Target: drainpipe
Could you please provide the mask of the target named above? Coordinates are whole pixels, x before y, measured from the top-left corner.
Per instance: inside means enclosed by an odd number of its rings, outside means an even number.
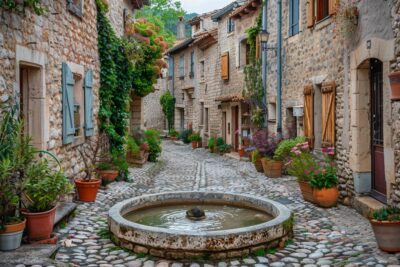
[[[264,128],[268,129],[268,119],[267,98],[267,61],[268,57],[267,48],[267,43],[262,43],[262,74],[263,94],[263,98],[264,120]],[[262,31],[267,32],[268,11],[268,0],[264,0],[263,2],[262,17]]]
[[[278,0],[277,2],[278,6],[277,23],[277,73],[277,134],[282,134],[282,114],[281,101],[282,79],[282,27],[282,0]]]

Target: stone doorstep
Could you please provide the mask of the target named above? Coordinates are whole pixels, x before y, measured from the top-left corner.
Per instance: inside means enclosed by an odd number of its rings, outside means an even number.
[[[77,205],[76,203],[68,202],[60,202],[58,206],[57,206],[55,218],[54,225],[56,225],[64,219],[66,218],[76,209]]]
[[[367,196],[358,196],[360,197],[355,197],[353,200],[352,206],[353,206],[355,210],[365,217],[368,218],[369,212],[378,210],[386,206],[386,205],[371,197]]]

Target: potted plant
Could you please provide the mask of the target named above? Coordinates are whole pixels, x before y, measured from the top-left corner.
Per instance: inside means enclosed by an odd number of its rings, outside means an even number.
[[[263,168],[264,173],[267,177],[274,178],[281,177],[282,175],[282,167],[283,163],[281,158],[275,155],[275,151],[277,147],[279,142],[279,138],[273,136],[268,138],[264,144],[263,150],[264,152],[264,156],[261,160],[261,161]]]
[[[115,165],[113,161],[109,162],[98,162],[96,167],[96,171],[98,175],[102,178],[103,181],[107,183],[115,181],[119,174],[119,170],[117,166]]]
[[[313,189],[310,184],[310,180],[311,178],[310,174],[312,170],[316,168],[316,164],[313,156],[310,151],[309,144],[306,142],[300,143],[294,146],[291,150],[290,154],[291,154],[289,162],[287,164],[287,169],[289,174],[296,177],[304,200],[309,201],[307,202],[315,203],[313,193]]]
[[[210,152],[213,153],[215,152],[216,143],[216,139],[214,137],[210,137],[212,138],[209,138],[207,145],[208,149],[210,149]]]
[[[322,207],[329,208],[337,205],[339,193],[337,186],[339,182],[336,174],[336,170],[334,162],[330,155],[325,155],[325,160],[316,168],[310,170],[311,179],[310,180],[310,184],[313,189],[313,197],[316,204]]]
[[[199,133],[192,133],[189,137],[190,142],[191,140],[192,148],[195,149],[200,147],[199,144],[202,140],[202,139]]]
[[[179,138],[179,132],[177,131],[173,128],[169,131],[169,134],[170,140],[177,141]]]
[[[144,132],[144,138],[145,142],[148,146],[148,150],[149,154],[148,160],[151,162],[156,162],[162,151],[161,143],[161,139],[160,138],[159,133],[157,130],[149,129]]]
[[[397,71],[390,74],[389,75],[391,90],[391,100],[400,100],[400,71]]]
[[[290,162],[291,156],[291,151],[293,147],[300,143],[304,143],[306,141],[305,137],[301,136],[295,138],[282,140],[278,145],[275,151],[274,152],[274,158],[283,161],[283,167],[282,172],[286,172],[287,163]]]
[[[82,171],[84,174],[82,178],[75,179],[75,184],[77,189],[78,195],[79,200],[85,202],[94,202],[96,199],[97,193],[101,183],[101,179],[97,178],[96,168],[96,164],[101,147],[100,143],[101,135],[97,141],[93,140],[89,140],[78,149],[85,167]]]
[[[257,171],[263,173],[264,171],[263,166],[261,161],[262,157],[259,150],[258,151],[257,149],[252,152],[252,162],[254,165]]]
[[[127,156],[126,156],[128,163],[132,165],[141,167],[142,166],[147,162],[149,154],[149,152],[148,154],[149,148],[148,144],[144,143],[140,143],[140,142],[144,142],[142,138],[136,140],[133,136],[129,136],[127,140]],[[139,146],[138,143],[139,143],[141,144]]]
[[[180,139],[181,139],[183,143],[188,144],[191,142],[189,138],[189,137],[193,132],[194,131],[190,128],[188,129],[184,129],[180,134]]]
[[[72,186],[68,179],[61,170],[54,170],[54,168],[46,158],[42,158],[29,166],[26,172],[26,181],[24,185],[24,194],[27,200],[27,209],[22,211],[22,212],[27,221],[27,227],[28,237],[30,241],[33,241],[49,239],[53,230],[57,201],[61,195],[68,193],[72,190]]]
[[[393,207],[388,207],[372,212],[370,220],[378,245],[380,249],[386,252],[395,253],[400,252],[400,209]]]
[[[230,153],[231,152],[232,146],[224,143],[224,144],[217,146],[217,149],[220,155],[222,155],[226,153]]]

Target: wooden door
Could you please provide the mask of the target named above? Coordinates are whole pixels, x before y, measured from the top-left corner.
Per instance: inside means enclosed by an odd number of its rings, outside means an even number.
[[[235,151],[238,151],[239,147],[239,106],[234,106],[236,107],[232,107],[232,112],[233,120],[232,118],[233,124],[233,147]]]
[[[227,122],[226,117],[227,119],[226,112],[223,112],[222,115],[222,137],[226,143],[227,139],[227,133],[226,135],[227,131],[226,132],[227,125],[226,127]]]
[[[384,143],[383,120],[383,75],[382,68],[383,70],[382,62],[376,59],[371,59],[370,64],[371,99],[371,144],[372,176],[372,196],[383,202],[386,202],[386,184],[384,162]]]

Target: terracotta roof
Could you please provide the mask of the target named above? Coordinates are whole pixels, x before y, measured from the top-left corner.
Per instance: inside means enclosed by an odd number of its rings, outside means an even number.
[[[218,38],[217,39],[218,33],[218,28],[215,28],[208,31],[197,34],[194,38],[192,45],[198,45],[200,49],[204,50],[211,46],[212,44],[216,43]]]
[[[248,0],[247,3],[240,7],[234,10],[230,15],[231,18],[237,19],[242,17],[243,16],[253,12],[257,10],[257,8],[261,5],[261,1],[259,0]]]
[[[231,94],[220,96],[215,99],[215,101],[226,102],[240,102],[244,100],[244,96],[243,98],[242,93],[234,93],[232,94]]]
[[[182,50],[183,49],[187,48],[194,40],[193,38],[189,38],[187,39],[186,39],[177,43],[171,48],[166,52],[166,54],[170,54],[178,52]]]

